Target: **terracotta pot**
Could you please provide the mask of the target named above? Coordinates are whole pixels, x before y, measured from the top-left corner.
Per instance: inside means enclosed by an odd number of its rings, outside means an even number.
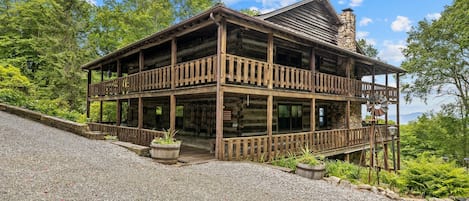
[[[297,165],[296,174],[300,175],[300,176],[316,180],[319,180],[323,178],[325,174],[325,166],[324,164],[320,164],[315,166],[307,165],[309,164],[298,163]]]
[[[151,149],[150,151],[151,157],[155,159],[157,162],[165,164],[173,164],[177,163],[179,155],[181,143],[179,142],[180,143],[170,144],[161,144],[151,143],[150,145]]]

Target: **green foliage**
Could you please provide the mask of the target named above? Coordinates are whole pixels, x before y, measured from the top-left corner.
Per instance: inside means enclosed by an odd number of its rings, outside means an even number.
[[[0,64],[0,89],[4,89],[5,88],[21,90],[23,92],[27,92],[31,84],[28,78],[21,73],[19,68],[9,65],[4,66]]]
[[[469,156],[469,133],[468,129],[469,113],[469,65],[468,61],[469,43],[469,30],[468,26],[469,12],[469,3],[465,0],[455,0],[452,5],[446,7],[439,19],[430,21],[426,20],[421,21],[408,33],[407,46],[402,52],[406,58],[401,66],[408,72],[404,78],[411,78],[412,83],[402,83],[402,90],[405,95],[406,100],[411,101],[413,97],[419,98],[425,101],[430,97],[436,95],[440,96],[445,95],[453,97],[455,101],[449,101],[442,107],[443,111],[461,119],[452,125],[455,135],[462,135],[460,139],[463,147],[463,156]],[[452,100],[448,98],[445,100]]]
[[[297,160],[296,161],[296,156],[290,153],[289,153],[287,157],[276,157],[276,158],[273,162],[272,160],[272,165],[289,168],[289,169],[296,170]]]
[[[419,193],[425,196],[438,197],[458,196],[469,197],[469,174],[462,168],[457,168],[455,161],[445,163],[442,159],[435,156],[430,156],[429,153],[424,153],[415,160],[407,161],[405,165],[405,169],[401,171],[401,175],[397,180],[401,190],[405,192]]]
[[[178,130],[170,129],[165,130],[164,128],[164,133],[163,137],[158,137],[153,140],[152,143],[159,144],[172,144],[181,143],[180,141],[176,141],[175,136],[178,132]]]
[[[257,16],[261,14],[259,10],[251,9],[243,9],[239,10],[241,13],[251,16]]]
[[[421,153],[426,151],[440,157],[446,156],[459,161],[462,165],[462,159],[466,157],[464,149],[464,136],[460,131],[456,125],[460,125],[462,120],[454,116],[442,113],[429,113],[421,116],[415,121],[411,122],[407,125],[401,125],[401,151],[404,158],[416,158]]]
[[[12,89],[0,89],[0,102],[7,103],[11,105],[20,106],[26,104],[27,100],[26,96],[22,93],[16,90]]]
[[[317,156],[313,155],[311,150],[307,147],[303,149],[302,150],[302,154],[297,158],[297,162],[300,163],[306,164],[311,166],[315,166],[320,164],[320,161],[315,157]]]
[[[378,51],[373,45],[369,43],[364,39],[359,39],[357,42],[359,47],[364,51],[365,55],[366,55],[373,58],[376,58],[380,59],[376,56],[378,56]]]

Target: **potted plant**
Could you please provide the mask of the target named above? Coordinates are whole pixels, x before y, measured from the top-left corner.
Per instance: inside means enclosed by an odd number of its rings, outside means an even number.
[[[164,130],[164,133],[163,137],[158,137],[153,140],[150,145],[151,149],[150,148],[150,153],[152,158],[156,159],[156,161],[165,164],[176,164],[179,156],[181,141],[179,141],[174,138],[178,131],[173,129],[167,129],[169,130]]]
[[[300,175],[300,176],[316,180],[319,180],[323,178],[326,172],[325,165],[322,161],[317,159],[316,156],[311,153],[308,148],[307,148],[303,150],[303,154],[297,159],[296,174]]]

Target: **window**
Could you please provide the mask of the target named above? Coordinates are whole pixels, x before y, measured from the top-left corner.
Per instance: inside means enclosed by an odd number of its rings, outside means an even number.
[[[325,114],[326,112],[324,107],[319,107],[319,127],[323,127],[326,126],[326,116]]]
[[[300,130],[302,129],[302,106],[300,105],[278,104],[278,127],[279,131],[283,131]]]
[[[184,118],[183,120],[184,114],[184,106],[176,106],[176,128],[181,128],[181,130],[184,126],[183,124],[184,122]]]

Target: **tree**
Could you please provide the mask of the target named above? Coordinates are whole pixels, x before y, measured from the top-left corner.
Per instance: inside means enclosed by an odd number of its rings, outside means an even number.
[[[413,79],[413,83],[403,83],[402,87],[406,100],[411,101],[412,97],[416,97],[426,101],[429,95],[447,95],[455,98],[455,102],[444,105],[445,109],[453,112],[461,118],[462,122],[454,126],[460,129],[453,135],[462,135],[462,143],[464,146],[464,157],[468,156],[469,152],[468,128],[469,98],[469,26],[469,5],[466,0],[455,0],[451,6],[447,6],[443,12],[440,19],[431,21],[425,20],[419,22],[417,27],[413,27],[409,34],[407,41],[408,46],[402,51],[406,58],[402,66],[408,73],[405,77]]]
[[[357,42],[359,47],[363,50],[365,55],[369,57],[376,58],[380,59],[376,56],[378,55],[378,51],[373,45],[369,43],[364,39],[359,39]]]
[[[261,14],[259,10],[253,9],[243,9],[239,10],[241,13],[251,16],[256,16]]]

